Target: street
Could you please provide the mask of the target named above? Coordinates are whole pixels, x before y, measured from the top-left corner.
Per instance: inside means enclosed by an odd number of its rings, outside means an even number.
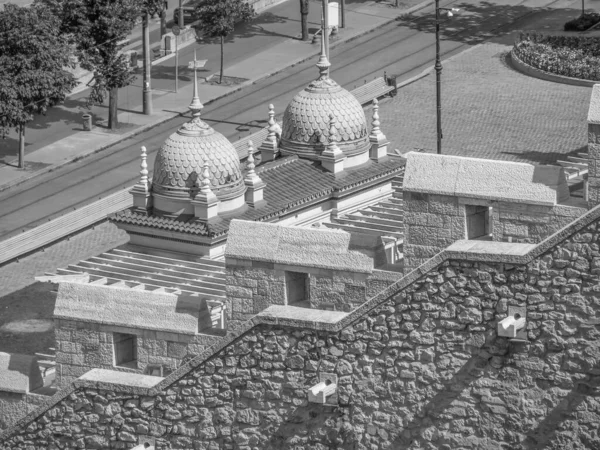
[[[98,154],[45,175],[0,195],[0,209],[3,214],[0,220],[0,236],[7,238],[68,211],[135,183],[139,176],[139,154],[141,145],[147,146],[150,171],[157,150],[167,137],[190,118],[178,117]],[[393,23],[352,42],[331,49],[332,78],[349,90],[376,76],[382,76],[384,69],[389,74],[397,74],[400,82],[421,72],[432,65],[435,45],[432,33],[423,30],[431,23],[431,7],[423,11],[426,16]],[[266,124],[268,103],[274,103],[278,117],[295,94],[317,76],[316,60],[305,62],[207,106],[202,115],[204,120],[232,141],[255,131]],[[442,42],[442,52],[445,58],[461,51],[500,31],[499,26],[505,32],[525,26],[512,14],[502,14],[502,9],[494,8],[494,13],[488,17],[461,21],[462,27],[446,27],[445,38]],[[538,0],[517,2],[518,6],[542,6]],[[465,9],[466,2],[457,5]]]

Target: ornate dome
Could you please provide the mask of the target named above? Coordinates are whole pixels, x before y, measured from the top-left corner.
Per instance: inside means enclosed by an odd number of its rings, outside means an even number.
[[[154,193],[177,198],[190,198],[199,188],[199,176],[206,160],[209,164],[210,176],[210,187],[220,201],[224,201],[243,195],[246,189],[241,171],[238,154],[234,147],[226,138],[200,119],[200,111],[203,107],[196,95],[190,107],[193,112],[193,119],[170,136],[161,147],[157,154],[154,166],[154,174],[152,182],[152,189]]]
[[[328,142],[330,123],[330,115],[335,116],[337,123],[337,145],[348,158],[368,151],[370,147],[367,122],[362,106],[354,96],[331,79],[328,74],[330,65],[324,53],[323,44],[321,56],[317,65],[320,71],[320,77],[311,83],[294,97],[284,112],[280,148],[283,154],[296,154],[301,157],[312,159],[317,159],[323,148]]]

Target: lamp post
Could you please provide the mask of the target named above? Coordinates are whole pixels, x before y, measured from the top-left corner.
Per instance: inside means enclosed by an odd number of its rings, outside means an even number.
[[[436,58],[434,67],[436,72],[436,85],[437,125],[437,154],[442,154],[442,138],[443,138],[441,122],[441,79],[442,67],[440,57],[440,38],[439,34],[440,24],[440,11],[445,11],[447,17],[452,17],[455,13],[459,11],[457,8],[443,8],[439,7],[439,0],[435,1],[436,43]]]

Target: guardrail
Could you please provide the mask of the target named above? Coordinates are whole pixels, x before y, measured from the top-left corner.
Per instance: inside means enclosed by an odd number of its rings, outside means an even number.
[[[132,196],[128,192],[131,186],[66,214],[8,239],[2,242],[2,250],[0,254],[0,266],[46,247],[66,237],[106,220],[109,215],[132,206],[133,202]],[[268,129],[264,128],[233,143],[241,159],[245,159],[247,155],[247,141],[252,140],[256,150],[266,137]],[[361,98],[361,104],[369,103],[372,99]],[[379,97],[379,92],[372,92],[373,98]]]

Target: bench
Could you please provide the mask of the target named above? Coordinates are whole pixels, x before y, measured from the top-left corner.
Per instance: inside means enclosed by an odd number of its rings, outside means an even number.
[[[388,84],[387,77],[383,76],[366,83],[362,86],[358,87],[351,91],[351,92],[363,106],[371,103],[375,99],[379,99],[387,95],[394,96],[396,92],[396,87]]]

